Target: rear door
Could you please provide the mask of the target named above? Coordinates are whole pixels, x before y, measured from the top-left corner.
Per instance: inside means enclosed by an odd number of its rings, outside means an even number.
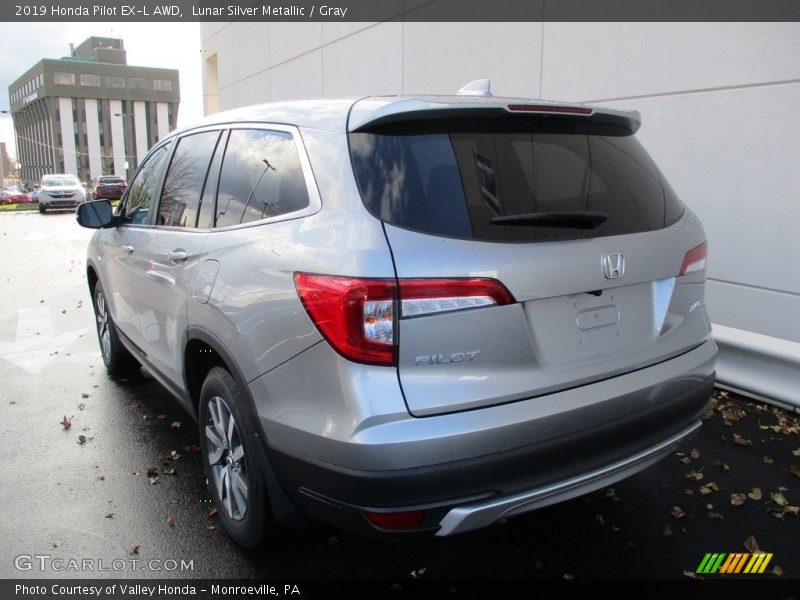
[[[350,133],[352,165],[367,209],[384,221],[400,284],[399,377],[410,413],[421,416],[474,408],[547,394],[641,368],[680,354],[702,342],[710,331],[703,309],[703,273],[680,275],[688,252],[705,241],[701,226],[678,201],[645,151],[625,128],[568,118],[531,116],[496,117],[488,119],[472,117],[397,123]]]

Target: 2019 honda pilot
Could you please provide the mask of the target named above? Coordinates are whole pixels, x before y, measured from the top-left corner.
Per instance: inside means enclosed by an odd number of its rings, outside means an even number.
[[[700,221],[679,199],[634,135],[640,124],[639,113],[590,106],[488,96],[461,95],[436,97],[379,97],[275,103],[220,113],[160,140],[144,160],[115,213],[106,200],[79,206],[78,222],[98,229],[88,249],[87,268],[103,359],[112,375],[141,362],[198,419],[209,488],[227,532],[246,548],[258,545],[273,524],[305,514],[363,533],[459,533],[608,485],[659,460],[696,431],[712,390],[716,350],[704,304],[706,241]]]

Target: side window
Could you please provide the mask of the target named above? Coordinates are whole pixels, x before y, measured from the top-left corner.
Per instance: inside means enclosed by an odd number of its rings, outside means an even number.
[[[289,133],[275,131],[238,129],[231,131],[222,165],[217,200],[216,227],[223,227],[273,217],[303,209],[309,205],[308,191],[294,140]]]
[[[168,144],[159,148],[147,158],[145,163],[135,176],[129,187],[123,210],[124,222],[134,224],[145,224],[149,223],[151,211],[155,204],[156,191],[168,152]]]
[[[156,224],[177,227],[196,227],[197,217],[201,197],[206,180],[210,161],[220,135],[220,131],[209,131],[185,136],[179,140],[168,169],[161,195]]]

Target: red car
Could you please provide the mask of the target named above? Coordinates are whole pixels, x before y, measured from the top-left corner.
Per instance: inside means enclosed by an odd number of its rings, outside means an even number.
[[[117,199],[121,198],[127,188],[127,184],[124,178],[119,176],[101,176],[96,179],[92,186],[92,199]]]
[[[31,197],[27,193],[23,193],[13,189],[2,189],[0,192],[0,204],[13,204],[28,203],[32,202]]]

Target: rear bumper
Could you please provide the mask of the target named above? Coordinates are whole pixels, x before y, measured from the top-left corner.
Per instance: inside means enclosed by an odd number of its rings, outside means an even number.
[[[640,371],[546,397],[550,405],[566,407],[559,412],[542,413],[543,397],[469,412],[410,420],[408,428],[437,429],[449,451],[438,451],[430,438],[409,439],[407,430],[400,441],[371,436],[372,444],[353,441],[347,454],[305,455],[271,445],[270,457],[276,476],[290,499],[303,511],[348,530],[364,533],[381,533],[365,519],[364,512],[391,512],[424,509],[427,513],[421,529],[448,535],[486,526],[497,519],[561,501],[613,483],[653,464],[698,429],[701,415],[709,402],[714,383],[713,367],[716,348],[711,340],[686,354]],[[425,448],[428,462],[405,468],[369,468],[334,463],[331,457],[370,455],[370,465],[399,463],[398,456],[418,455],[419,447]],[[575,397],[592,400],[575,403]],[[476,452],[476,448],[493,451]]]

